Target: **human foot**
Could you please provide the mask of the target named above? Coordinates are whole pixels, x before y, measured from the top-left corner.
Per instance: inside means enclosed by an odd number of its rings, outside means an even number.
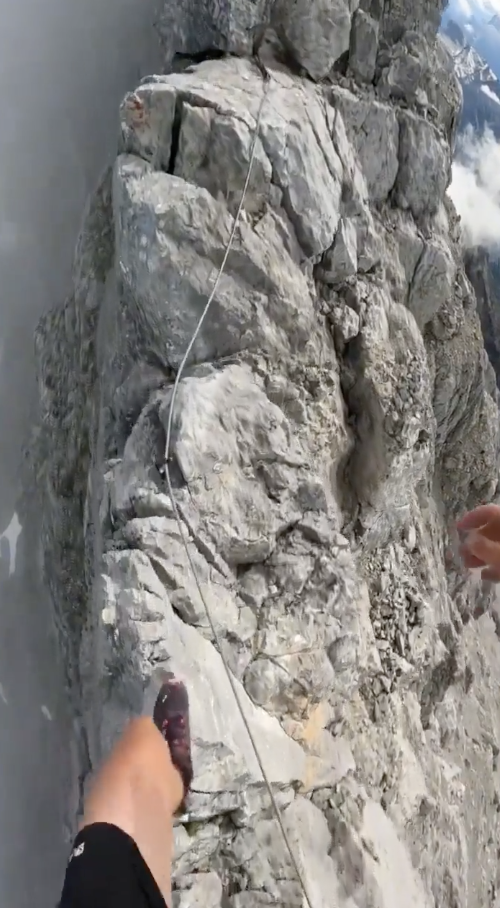
[[[153,712],[153,721],[165,740],[168,744],[173,764],[181,775],[184,787],[184,797],[188,794],[193,777],[189,715],[189,700],[186,686],[171,672],[164,671],[161,678],[161,687],[157,697]]]

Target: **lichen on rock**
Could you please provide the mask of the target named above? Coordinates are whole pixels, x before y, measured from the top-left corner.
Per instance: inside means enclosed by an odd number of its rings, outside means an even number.
[[[33,454],[44,502],[45,564],[68,665],[68,685],[82,724],[90,764],[95,767],[129,714],[139,708],[153,668],[169,661],[186,680],[191,694],[195,779],[186,814],[176,825],[174,906],[302,906],[304,902],[191,571],[192,562],[315,906],[494,906],[497,888],[499,685],[492,618],[469,621],[476,608],[488,607],[488,592],[463,579],[449,555],[451,523],[458,512],[496,494],[500,443],[496,391],[487,368],[474,294],[465,274],[455,212],[446,195],[459,90],[435,38],[440,5],[323,0],[263,2],[187,0],[166,4],[160,25],[167,73],[144,80],[121,104],[118,156],[90,203],[75,258],[73,294],[41,321],[37,335],[41,419]],[[223,261],[254,148],[253,163],[240,221],[211,305],[173,400],[173,382]],[[260,49],[270,77],[262,109],[263,75],[251,54]],[[164,479],[168,457],[180,526]],[[173,412],[170,450],[165,449],[171,405]]]

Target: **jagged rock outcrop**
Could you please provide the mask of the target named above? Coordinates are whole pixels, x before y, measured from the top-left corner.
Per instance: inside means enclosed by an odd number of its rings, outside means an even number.
[[[499,444],[498,410],[485,358],[474,293],[463,269],[458,219],[445,193],[460,93],[450,61],[435,42],[439,5],[328,0],[167,4],[161,28],[168,67],[182,54],[175,72],[146,79],[122,102],[119,154],[90,203],[76,255],[73,294],[40,323],[37,338],[42,419],[32,453],[43,496],[46,570],[67,655],[68,677],[90,764],[94,766],[128,714],[141,706],[143,690],[156,666],[170,660],[188,682],[192,700],[195,780],[187,812],[177,825],[174,906],[304,905],[191,572],[189,551],[315,906],[480,906],[497,904],[499,708],[496,640],[490,616],[472,623],[472,613],[488,607],[488,594],[461,576],[451,554],[453,517],[497,492]],[[173,381],[225,254],[257,131],[255,158],[235,241],[175,399],[170,451],[165,450]],[[182,525],[178,526],[165,481],[165,457],[170,464]],[[270,80],[250,57],[257,38]]]

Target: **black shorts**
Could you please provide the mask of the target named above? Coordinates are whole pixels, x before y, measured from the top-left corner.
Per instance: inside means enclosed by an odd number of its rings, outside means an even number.
[[[61,899],[58,908],[166,908],[166,904],[154,879],[137,846],[131,837],[114,825],[103,823],[95,823],[84,828],[76,837],[66,871]]]

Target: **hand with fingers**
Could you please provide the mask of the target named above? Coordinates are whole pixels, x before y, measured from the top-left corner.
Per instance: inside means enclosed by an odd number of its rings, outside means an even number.
[[[467,513],[457,524],[457,529],[461,539],[460,548],[460,554],[464,567],[471,569],[481,568],[481,579],[500,583],[500,505],[489,504],[477,508]]]

